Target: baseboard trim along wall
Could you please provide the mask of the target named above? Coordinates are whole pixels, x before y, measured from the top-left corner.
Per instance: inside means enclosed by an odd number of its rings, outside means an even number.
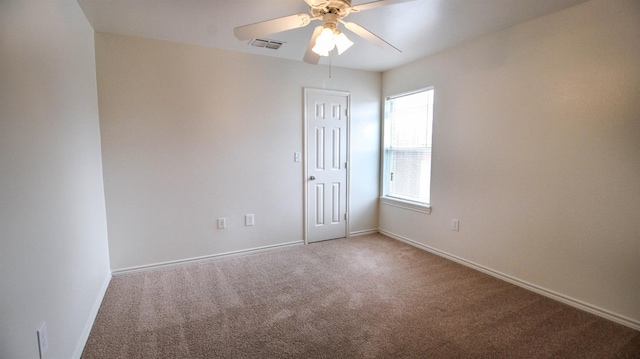
[[[147,265],[131,267],[121,269],[113,270],[112,273],[113,276],[119,276],[142,271],[190,263],[201,261],[205,261],[213,258],[254,253],[281,247],[304,244],[304,241],[295,241],[281,244],[252,248],[248,249],[222,253],[200,257],[188,258],[180,260],[156,263]],[[360,231],[350,232],[348,237],[353,237],[362,236],[379,233],[379,229],[369,229]]]
[[[640,330],[640,322],[631,319],[581,301],[530,283],[525,281],[464,259],[410,239],[381,229],[379,232],[384,235],[445,258],[466,266],[518,286],[544,296],[558,301],[576,308],[596,315],[631,328],[636,330]]]
[[[351,232],[349,233],[349,237],[365,236],[366,235],[376,234],[379,233],[379,229],[371,229],[367,230],[364,230]]]
[[[102,303],[111,280],[111,275],[107,275],[100,290],[90,313],[87,321],[84,327],[80,337],[72,358],[81,359],[82,354],[88,339]]]
[[[303,245],[305,241],[296,241],[279,244],[252,248],[216,254],[198,257],[188,258],[179,260],[157,263],[114,270],[113,269],[112,274],[115,277],[134,273],[144,271],[190,263],[195,263],[204,261],[219,257],[225,257],[239,255],[250,254],[277,248],[298,245]]]

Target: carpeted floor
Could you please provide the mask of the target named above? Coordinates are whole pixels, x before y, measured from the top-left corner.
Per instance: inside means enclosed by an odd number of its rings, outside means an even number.
[[[214,259],[205,263],[185,265],[125,275],[113,278],[81,358],[467,358],[640,358],[640,332],[575,309],[434,255],[380,235],[371,235],[298,246],[241,256]]]

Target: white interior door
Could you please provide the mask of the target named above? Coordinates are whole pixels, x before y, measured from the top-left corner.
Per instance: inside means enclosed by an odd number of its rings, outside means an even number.
[[[306,89],[305,94],[306,147],[306,226],[307,242],[312,242],[338,238],[343,238],[347,236],[347,165],[349,94],[341,92]]]

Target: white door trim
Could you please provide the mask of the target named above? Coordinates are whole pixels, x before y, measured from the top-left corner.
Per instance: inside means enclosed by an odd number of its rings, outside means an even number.
[[[304,88],[303,109],[304,124],[303,133],[303,140],[304,144],[303,151],[303,187],[304,191],[303,196],[303,209],[304,243],[309,245],[308,236],[308,171],[307,167],[308,161],[308,141],[307,136],[308,130],[307,101],[309,94],[315,94],[341,96],[346,97],[347,105],[347,133],[346,140],[347,144],[346,153],[347,160],[346,175],[346,206],[345,210],[347,215],[345,237],[349,237],[350,229],[350,209],[349,205],[350,199],[350,172],[351,168],[350,153],[351,114],[351,93],[347,91],[332,90],[311,88]]]

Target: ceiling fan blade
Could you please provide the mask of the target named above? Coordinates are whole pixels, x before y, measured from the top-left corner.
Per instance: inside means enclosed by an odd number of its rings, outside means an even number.
[[[358,5],[351,7],[351,11],[356,12],[363,11],[371,9],[378,7],[392,5],[405,2],[416,1],[414,0],[381,0],[379,1],[375,1]]]
[[[319,63],[320,57],[321,56],[314,52],[313,53],[312,49],[315,45],[316,40],[318,36],[319,36],[323,29],[323,26],[317,26],[314,30],[307,49],[303,59],[304,62],[315,65]]]
[[[391,48],[396,50],[399,52],[403,52],[397,48],[381,38],[363,27],[353,22],[342,22],[345,26],[345,27],[359,36],[364,39],[375,44],[377,46],[384,49]]]
[[[234,31],[235,36],[240,40],[247,40],[258,37],[284,31],[297,28],[303,27],[309,24],[312,18],[307,14],[301,13],[265,21],[247,25],[236,27]]]

